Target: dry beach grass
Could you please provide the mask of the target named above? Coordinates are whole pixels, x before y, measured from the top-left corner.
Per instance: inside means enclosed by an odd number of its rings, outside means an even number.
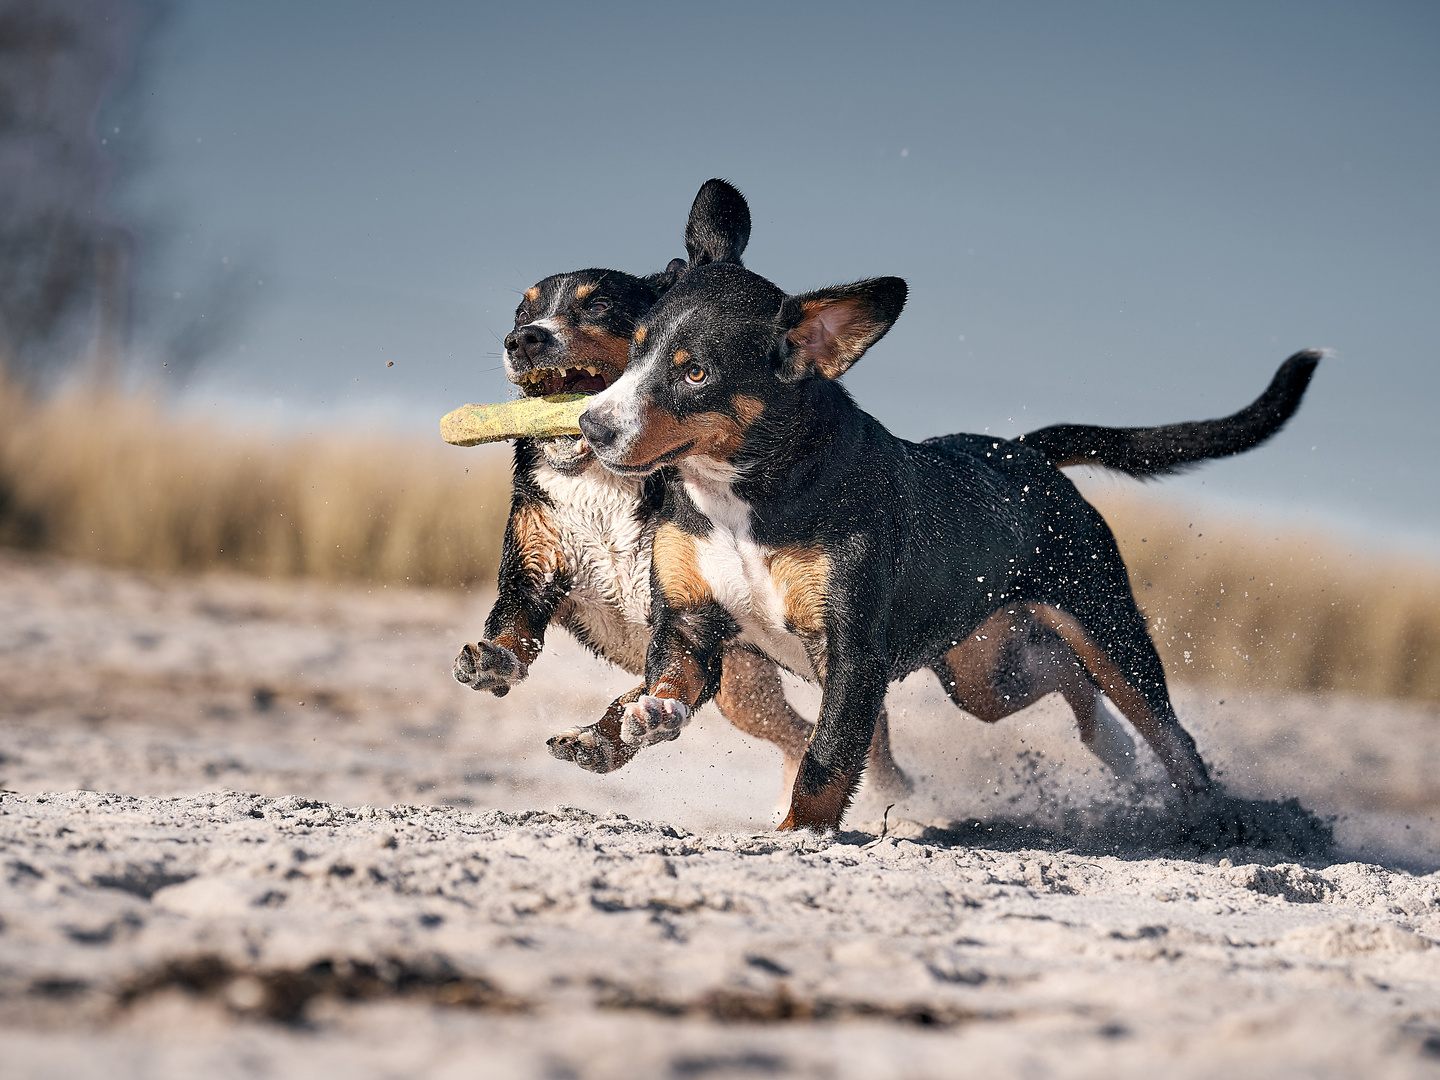
[[[252,433],[198,419],[174,419],[150,401],[80,388],[43,401],[28,396],[0,378],[0,543],[158,572],[232,569],[260,575],[430,585],[465,585],[493,580],[508,501],[507,457],[491,447],[477,452],[381,433],[347,431],[343,438]]]
[[[414,438],[259,435],[171,417],[147,402],[79,390],[41,402],[0,381],[0,543],[158,572],[234,569],[256,574],[399,584],[450,586],[492,582],[508,503],[507,457],[502,449],[464,450]],[[1187,510],[1128,485],[1089,485],[1087,489],[1116,531],[1137,592],[1172,677],[1204,684],[1284,690],[1335,690],[1381,697],[1440,702],[1440,567],[1340,544],[1322,535],[1230,521],[1212,511]]]

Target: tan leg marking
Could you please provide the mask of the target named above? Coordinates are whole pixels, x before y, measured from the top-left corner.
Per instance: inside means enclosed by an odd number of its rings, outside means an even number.
[[[558,531],[551,520],[548,509],[542,504],[528,503],[514,509],[508,527],[519,550],[521,565],[526,573],[537,582],[548,582],[567,568]]]
[[[1087,676],[1084,663],[1064,639],[1049,642],[1049,655],[1037,656],[1033,651],[1020,658],[1028,662],[1022,679],[1015,679],[1002,667],[1007,661],[1006,648],[1012,640],[1025,638],[1035,617],[1028,606],[1015,609],[1014,615],[1003,609],[990,617],[974,633],[946,654],[945,664],[955,685],[945,687],[960,707],[985,722],[994,723],[1057,691],[1063,695],[1075,714],[1082,738],[1088,738],[1093,726],[1098,690]],[[1008,698],[1003,688],[1007,682],[1014,683]]]
[[[1192,793],[1209,787],[1208,780],[1196,774],[1190,753],[1176,747],[1171,731],[1178,723],[1157,716],[1143,696],[1128,680],[1122,671],[1094,641],[1074,617],[1056,608],[1041,604],[1027,605],[1037,619],[1057,633],[1076,654],[1105,695],[1114,703],[1157,754],[1172,781]]]
[[[653,541],[652,558],[660,587],[667,602],[674,608],[698,607],[713,600],[713,594],[699,567],[695,540],[692,535],[673,525],[667,523],[660,526]]]
[[[843,781],[837,781],[826,785],[813,795],[794,793],[788,814],[778,827],[780,831],[807,829],[822,831],[837,829],[853,797],[853,786]]]

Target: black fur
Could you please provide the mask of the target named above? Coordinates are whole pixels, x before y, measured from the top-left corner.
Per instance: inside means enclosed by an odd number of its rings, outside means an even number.
[[[1069,424],[1052,425],[1021,437],[1024,442],[1043,453],[1058,466],[1086,464],[1116,470],[1146,481],[1188,470],[1203,461],[1238,454],[1256,447],[1279,432],[1298,408],[1315,369],[1324,354],[1317,350],[1303,350],[1292,355],[1281,365],[1267,389],[1249,406],[1225,418],[1145,428],[1114,428]]]
[[[1189,795],[1209,788],[1207,768],[1171,708],[1163,667],[1135,603],[1116,543],[1106,523],[1036,442],[958,434],[917,445],[897,438],[857,406],[835,379],[890,327],[905,300],[904,282],[888,277],[792,297],[733,262],[693,266],[647,316],[645,342],[633,344],[626,378],[595,400],[580,422],[602,462],[619,473],[643,474],[660,462],[679,464],[668,478],[659,522],[694,536],[697,553],[717,544],[729,553],[820,550],[829,564],[822,633],[804,641],[825,690],[818,725],[798,775],[786,827],[836,827],[858,780],[888,683],[940,660],[998,609],[1044,606],[1095,656],[1093,675],[1116,668],[1138,702],[1133,708],[1176,786]],[[1252,446],[1277,429],[1299,399],[1292,387],[1308,378],[1314,358],[1302,353],[1274,394],[1221,426],[1174,425],[1164,437],[1088,429],[1084,448],[1116,447],[1092,458],[1153,471]],[[712,601],[678,608],[666,597],[658,551],[652,571],[653,636],[646,664],[649,688],[686,657],[695,660],[706,681],[686,704],[693,706],[713,695],[720,651],[741,633],[737,614]],[[1170,454],[1158,465],[1128,455],[1152,442]],[[1037,441],[1065,458],[1073,441],[1054,433]],[[725,419],[744,424],[742,440],[705,434],[731,430]],[[751,631],[774,644],[790,626]],[[729,576],[724,589],[755,588]],[[739,643],[764,651],[758,635]],[[726,514],[740,513],[740,523],[720,524]]]

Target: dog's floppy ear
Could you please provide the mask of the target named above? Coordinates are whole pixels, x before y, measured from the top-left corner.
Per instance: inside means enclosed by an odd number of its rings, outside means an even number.
[[[711,179],[702,186],[693,203],[685,233],[685,242],[691,268],[714,263],[741,265],[741,256],[748,242],[751,225],[750,213],[744,196],[733,186],[722,179]]]
[[[664,295],[679,279],[687,267],[687,263],[685,259],[676,258],[671,260],[664,271],[645,276],[642,280],[654,290],[657,298]]]
[[[782,305],[779,320],[782,336],[779,374],[783,381],[793,382],[814,374],[834,380],[840,376],[889,330],[901,313],[908,293],[905,280],[895,277],[883,277],[787,297]]]

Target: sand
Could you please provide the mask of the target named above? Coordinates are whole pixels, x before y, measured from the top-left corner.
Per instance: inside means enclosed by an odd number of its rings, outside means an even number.
[[[1433,709],[1357,700],[1178,688],[1177,707],[1234,798],[1207,816],[1172,812],[1155,761],[1145,755],[1135,786],[1108,779],[1076,741],[1064,704],[1051,700],[991,728],[955,711],[928,675],[892,689],[896,755],[918,785],[898,804],[864,791],[843,833],[829,837],[773,833],[780,756],[732,731],[711,708],[674,743],[649,749],[618,774],[597,778],[548,757],[545,737],[598,711],[630,682],[556,634],[529,682],[500,700],[449,681],[452,656],[484,619],[484,595],[213,578],[167,580],[0,552],[0,1053],[8,1076],[944,1077],[977,1071],[999,1076],[1432,1075],[1440,1071],[1440,838],[1435,822],[1440,725]],[[813,711],[814,691],[792,687],[797,704]]]

